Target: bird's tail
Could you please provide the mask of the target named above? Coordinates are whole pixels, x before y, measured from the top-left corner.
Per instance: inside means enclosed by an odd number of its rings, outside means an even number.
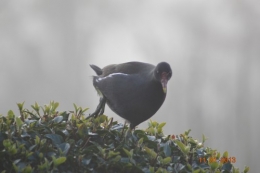
[[[102,69],[95,65],[91,64],[90,67],[95,71],[97,75],[102,75],[103,72]]]

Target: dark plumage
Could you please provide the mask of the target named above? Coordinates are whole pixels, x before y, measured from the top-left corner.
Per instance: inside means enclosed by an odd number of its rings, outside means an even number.
[[[128,62],[126,63],[109,65],[101,69],[94,65],[90,65],[93,70],[95,71],[98,76],[93,76],[93,84],[96,89],[101,96],[99,105],[96,110],[91,116],[96,116],[104,112],[105,103],[117,114],[128,121],[131,129],[144,121],[148,119],[156,113],[163,103],[165,99],[166,95],[167,82],[170,80],[172,73],[171,68],[169,64],[165,62],[161,62],[156,66],[147,63],[137,62]]]

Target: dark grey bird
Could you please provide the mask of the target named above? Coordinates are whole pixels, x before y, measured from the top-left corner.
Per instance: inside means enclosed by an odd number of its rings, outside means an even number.
[[[132,129],[139,124],[143,122],[151,117],[156,113],[163,103],[165,99],[167,91],[167,83],[170,79],[172,75],[172,71],[170,66],[167,62],[162,62],[155,66],[151,64],[140,62],[126,62],[128,63],[116,64],[108,65],[102,69],[95,65],[90,65],[92,69],[96,72],[97,76],[93,76],[93,84],[95,88],[100,96],[100,102],[95,112],[89,116],[97,116],[104,113],[105,105],[106,104],[118,115],[126,120],[130,123],[130,128]]]

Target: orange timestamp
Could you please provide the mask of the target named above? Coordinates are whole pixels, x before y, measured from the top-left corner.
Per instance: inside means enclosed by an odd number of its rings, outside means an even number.
[[[200,164],[201,163],[205,162],[204,163],[208,162],[211,163],[219,161],[222,163],[228,163],[226,162],[235,163],[236,161],[236,157],[222,157],[219,159],[218,159],[215,157],[210,157],[208,158],[204,157],[200,157],[199,160]]]

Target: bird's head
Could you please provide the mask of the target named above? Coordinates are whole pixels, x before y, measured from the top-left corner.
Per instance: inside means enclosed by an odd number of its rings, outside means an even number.
[[[159,63],[156,67],[154,72],[155,78],[158,81],[162,84],[162,88],[164,93],[168,92],[167,91],[167,83],[170,79],[172,75],[172,72],[171,68],[169,64],[165,62],[163,62]]]

